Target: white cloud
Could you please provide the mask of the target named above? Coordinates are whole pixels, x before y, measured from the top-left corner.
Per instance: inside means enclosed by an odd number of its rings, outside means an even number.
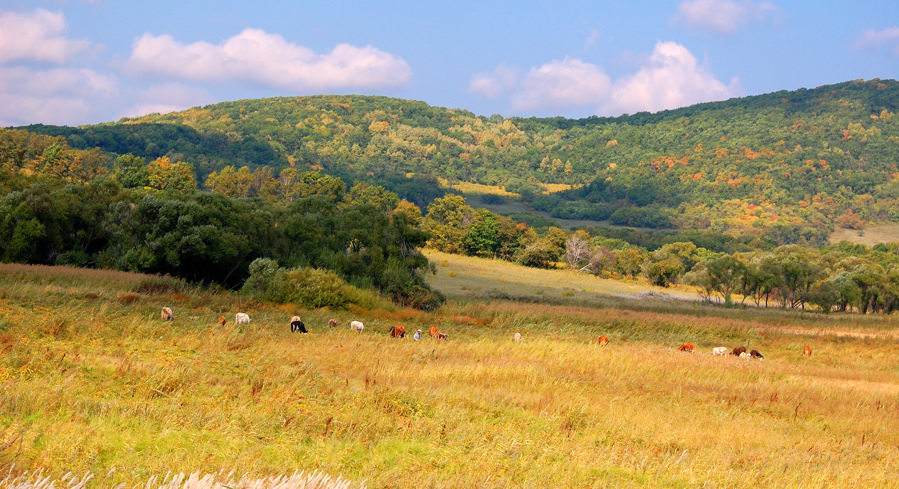
[[[484,72],[478,73],[472,76],[469,88],[470,93],[483,96],[490,99],[494,99],[516,87],[518,82],[519,70],[502,63],[491,72]]]
[[[201,88],[177,83],[166,83],[155,85],[137,95],[137,104],[127,109],[120,117],[137,117],[153,113],[165,113],[183,110],[196,106],[209,104],[215,101],[211,95]]]
[[[116,98],[118,91],[116,78],[87,69],[67,69],[35,70],[23,67],[0,67],[0,99],[5,100],[0,106],[0,125],[8,126],[35,123],[58,124],[73,124],[84,123],[95,120],[112,99]]]
[[[855,47],[859,49],[870,48],[878,48],[882,46],[887,46],[893,49],[894,53],[899,55],[899,27],[891,27],[878,31],[868,30],[863,33],[855,43]]]
[[[360,88],[391,87],[406,84],[411,77],[411,69],[403,59],[370,46],[358,47],[347,44],[339,44],[331,52],[321,55],[306,47],[287,42],[282,36],[255,29],[246,29],[239,34],[217,45],[206,42],[183,44],[166,35],[158,36],[146,34],[134,41],[129,67],[136,72],[162,75],[174,78],[202,81],[242,80],[262,85],[300,90],[330,90],[353,87]]]
[[[641,111],[656,111],[675,108],[703,102],[727,99],[739,95],[741,91],[738,80],[734,77],[728,86],[717,80],[713,74],[698,64],[696,58],[683,46],[674,42],[658,42],[647,64],[635,74],[616,81],[608,98],[601,106],[600,113],[607,115],[616,115]]]
[[[778,8],[768,2],[757,3],[750,0],[685,0],[679,5],[678,12],[674,20],[696,28],[710,30],[718,34],[727,35],[733,34],[752,21],[763,21],[777,12]]]
[[[72,40],[66,38],[67,26],[64,14],[60,12],[55,13],[42,9],[38,9],[30,13],[0,12],[0,63],[19,60],[63,63],[73,55],[91,47],[91,42],[84,40]]]
[[[586,109],[598,115],[612,116],[643,111],[657,111],[676,108],[702,102],[721,100],[741,95],[742,90],[736,77],[727,84],[720,81],[705,67],[700,65],[687,48],[675,42],[658,42],[650,56],[642,58],[635,73],[613,80],[598,66],[573,57],[551,62],[531,69],[523,79],[502,76],[511,70],[502,64],[492,73],[483,73],[474,76],[468,91],[492,98],[510,92],[512,109],[516,112],[550,111],[559,112],[571,109]]]
[[[597,66],[575,58],[566,58],[561,61],[553,61],[530,70],[522,82],[520,91],[513,96],[512,105],[515,110],[530,110],[559,109],[598,104],[606,94],[611,84],[610,78]]]

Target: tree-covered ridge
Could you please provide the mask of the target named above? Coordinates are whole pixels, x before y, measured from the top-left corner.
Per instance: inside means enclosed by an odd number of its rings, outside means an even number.
[[[894,117],[899,102],[899,83],[892,80],[850,81],[809,90],[784,91],[667,111],[610,118],[591,117],[586,119],[481,117],[466,111],[433,107],[421,102],[366,96],[288,97],[220,103],[175,113],[122,120],[117,123],[79,128],[29,127],[44,134],[63,135],[74,149],[98,147],[116,154],[132,153],[150,159],[163,155],[195,164],[200,181],[227,166],[255,168],[269,165],[275,174],[287,166],[318,170],[352,179],[392,179],[394,184],[411,175],[501,186],[557,217],[611,219],[613,223],[645,227],[697,228],[740,234],[757,234],[776,225],[828,230],[835,224],[851,227],[870,221],[898,221],[897,202],[899,121]],[[576,187],[564,193],[541,195],[545,184],[567,184]],[[430,194],[419,205],[434,199]]]

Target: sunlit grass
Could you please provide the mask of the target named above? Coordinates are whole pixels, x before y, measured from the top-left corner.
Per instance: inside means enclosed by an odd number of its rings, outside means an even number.
[[[834,231],[830,237],[830,242],[835,243],[842,241],[847,241],[872,246],[879,243],[886,243],[899,242],[899,225],[895,224],[885,224],[865,227],[863,230],[858,230],[839,228]]]
[[[77,280],[46,280],[53,271],[22,269],[16,274],[0,272],[0,473],[18,477],[40,470],[53,481],[69,474],[97,474],[87,486],[141,485],[169,474],[236,474],[252,482],[312,470],[375,487],[740,487],[899,487],[899,436],[894,421],[899,413],[899,344],[894,317],[808,314],[714,308],[693,303],[618,299],[546,303],[458,297],[433,314],[404,310],[347,311],[310,310],[249,301],[234,294],[192,289],[174,293],[135,292],[138,280],[107,280],[104,272],[80,271]],[[450,336],[449,342],[389,338],[385,333],[393,323],[424,330],[434,325]],[[719,346],[745,345],[765,353],[764,362],[710,356],[710,349]],[[301,314],[311,334],[290,334],[288,319]],[[232,318],[237,309],[251,314],[252,323],[237,330]],[[347,323],[354,318],[366,322],[364,334],[351,333]],[[174,308],[175,322],[159,321],[161,305]],[[534,284],[524,280],[513,293],[532,296]],[[696,342],[696,354],[675,351],[682,341]],[[596,346],[599,333],[612,339],[607,347]],[[811,358],[801,354],[805,343],[814,347]],[[224,328],[215,322],[221,314],[231,319]],[[544,297],[566,289],[548,285]],[[337,329],[326,327],[331,316],[341,321]],[[524,336],[520,344],[511,340],[516,331]]]
[[[608,305],[616,298],[627,297],[632,298],[651,293],[662,297],[667,296],[698,300],[700,296],[690,288],[672,287],[668,288],[654,287],[643,281],[601,279],[591,274],[568,269],[546,270],[520,266],[514,263],[498,259],[487,259],[450,254],[428,249],[425,254],[436,267],[437,273],[429,277],[430,284],[453,298],[501,299],[506,298],[525,301],[576,304]]]

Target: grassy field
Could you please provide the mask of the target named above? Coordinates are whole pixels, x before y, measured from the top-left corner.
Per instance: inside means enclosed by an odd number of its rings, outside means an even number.
[[[870,246],[880,243],[884,243],[899,242],[899,225],[895,224],[880,225],[867,227],[862,230],[857,230],[838,228],[831,234],[830,240],[833,244],[844,240],[854,243],[864,244]]]
[[[431,280],[453,298],[436,314],[405,310],[304,311],[288,306],[254,302],[233,293],[193,288],[168,280],[124,273],[0,265],[0,474],[39,470],[55,480],[70,472],[95,474],[88,487],[134,486],[170,473],[233,474],[255,479],[315,470],[373,488],[638,487],[899,487],[899,433],[894,426],[899,412],[899,321],[894,317],[807,314],[749,309],[721,309],[693,302],[620,298],[647,291],[640,284],[612,283],[581,275],[501,267],[499,263],[432,254],[439,272]],[[412,330],[437,325],[450,341],[391,339],[385,332],[396,323]],[[708,355],[718,346],[745,345],[765,353],[764,362]],[[311,334],[291,334],[287,323],[292,314],[301,314]],[[232,317],[239,309],[252,315],[252,324],[237,329]],[[364,333],[351,333],[347,325],[352,318],[366,322]],[[158,319],[162,304],[174,308],[174,322]],[[693,355],[675,351],[684,340],[697,343]],[[595,345],[600,333],[612,339],[606,348]],[[342,324],[332,331],[325,324],[333,316]],[[801,354],[804,344],[814,348],[811,358]],[[216,322],[221,314],[231,319],[223,328]],[[510,339],[516,331],[524,336],[519,344]]]
[[[598,278],[590,274],[569,270],[546,270],[524,267],[504,260],[479,258],[448,254],[429,249],[426,254],[429,260],[437,266],[437,273],[430,278],[431,285],[453,299],[509,299],[521,302],[534,302],[577,305],[606,306],[622,303],[621,298],[675,298],[687,300],[699,300],[699,296],[693,289],[672,287],[666,288],[650,286],[644,281],[629,281]]]

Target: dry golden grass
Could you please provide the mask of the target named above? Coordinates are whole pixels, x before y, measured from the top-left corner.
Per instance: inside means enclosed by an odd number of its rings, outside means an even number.
[[[245,476],[235,480],[233,474],[202,474],[195,472],[190,474],[181,473],[167,476],[161,481],[155,476],[142,485],[147,489],[155,488],[160,489],[347,489],[358,487],[362,489],[366,487],[354,484],[339,477],[335,478],[319,472],[309,473],[295,473],[290,476],[273,476],[260,479],[251,479]],[[57,481],[39,471],[35,473],[28,473],[16,476],[9,475],[0,481],[0,489],[55,489]],[[79,477],[67,473],[61,480],[65,489],[82,489],[88,486],[95,478],[92,473]],[[103,484],[103,480],[96,483]]]
[[[544,183],[542,185],[544,189],[544,193],[550,194],[564,191],[569,190],[576,187],[569,184],[562,184]]]
[[[635,298],[653,294],[659,297],[680,298],[697,301],[700,297],[693,289],[684,287],[663,288],[650,286],[644,281],[630,281],[602,279],[589,274],[568,269],[546,270],[524,267],[507,261],[455,255],[427,249],[424,254],[436,265],[437,273],[429,278],[431,285],[453,298],[461,299],[474,297],[479,299],[504,298],[516,298],[522,301],[579,304],[608,304],[611,298]]]
[[[507,197],[518,198],[520,194],[506,191],[503,187],[497,186],[480,184],[471,182],[458,182],[454,184],[450,184],[448,180],[442,178],[438,178],[438,181],[441,187],[454,189],[464,194],[491,195],[497,195]]]
[[[884,243],[899,242],[899,224],[887,224],[866,227],[862,230],[857,230],[838,228],[830,235],[830,242],[833,243],[844,241],[872,246],[879,243]]]
[[[117,294],[133,291],[133,285],[112,286],[104,282],[48,285],[24,275],[0,274],[0,474],[42,470],[53,481],[68,473],[107,475],[92,482],[100,487],[141,485],[174,474],[243,474],[249,482],[304,470],[333,474],[374,487],[414,488],[605,487],[899,487],[899,436],[894,421],[899,414],[897,318],[719,309],[692,303],[624,300],[542,303],[460,298],[433,314],[410,311],[310,311],[247,301],[230,294],[193,290],[181,296],[140,294],[133,303],[114,300]],[[411,331],[436,325],[450,336],[449,342],[388,338],[386,330],[398,322]],[[764,362],[708,355],[718,346],[744,345],[764,352]],[[215,324],[220,315],[231,316],[239,305],[254,321],[240,330]],[[290,334],[287,319],[300,312],[311,334]],[[175,322],[160,322],[157,309],[162,300],[175,305]],[[678,353],[675,348],[683,341],[696,342],[697,353]],[[367,323],[362,335],[348,331],[351,318]],[[343,326],[331,331],[325,322],[335,316]],[[599,333],[611,338],[608,347],[596,346]],[[839,335],[833,332],[863,332],[875,337]],[[811,358],[801,354],[806,343],[814,348]]]

